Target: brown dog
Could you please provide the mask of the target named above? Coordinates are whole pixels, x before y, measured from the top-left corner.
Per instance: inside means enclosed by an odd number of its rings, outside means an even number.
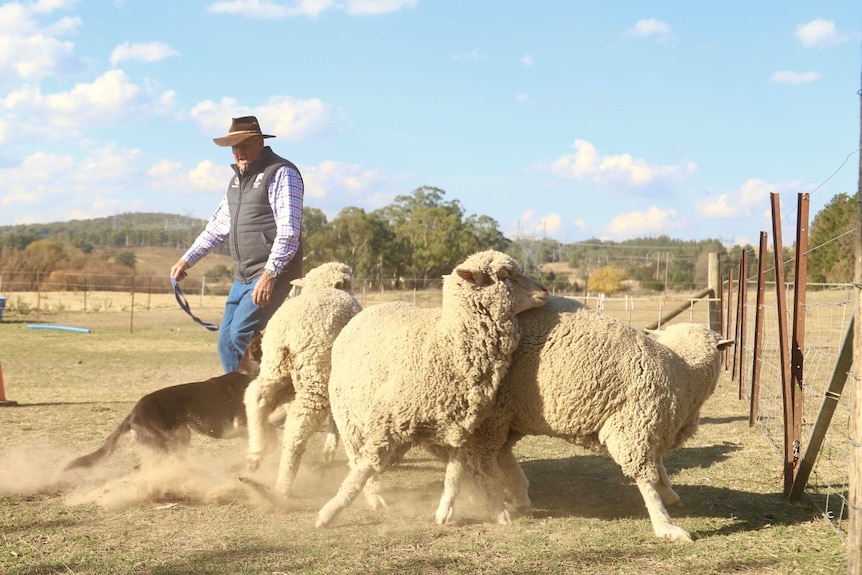
[[[250,342],[237,370],[208,380],[171,386],[153,392],[142,397],[126,417],[106,440],[103,446],[91,453],[75,459],[65,466],[64,470],[90,467],[112,454],[120,437],[130,430],[139,444],[158,453],[166,454],[184,450],[190,442],[192,430],[216,439],[233,437],[246,427],[246,414],[243,398],[247,386],[259,373],[261,354],[261,336],[257,335]]]

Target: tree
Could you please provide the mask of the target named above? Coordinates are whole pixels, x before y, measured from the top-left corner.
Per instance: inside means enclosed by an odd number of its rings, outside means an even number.
[[[590,275],[588,282],[588,287],[590,291],[611,295],[625,290],[626,288],[622,283],[626,278],[626,271],[613,266],[605,266],[598,269]]]
[[[137,261],[135,253],[131,251],[122,251],[116,255],[114,259],[117,264],[134,269],[136,265]]]
[[[399,243],[397,247],[404,248],[403,255],[407,274],[422,281],[426,285],[430,277],[436,279],[449,272],[476,247],[476,239],[467,229],[463,221],[463,209],[458,201],[444,201],[445,190],[426,186],[416,189],[411,196],[397,196],[393,204],[379,211],[380,216],[385,220],[396,235],[404,243]]]
[[[847,283],[853,281],[854,273],[855,236],[849,232],[856,228],[856,214],[858,193],[852,197],[843,193],[834,196],[814,218],[809,239],[809,250],[807,268],[809,281],[817,283]]]
[[[64,250],[62,245],[56,242],[49,240],[38,240],[29,244],[23,251],[19,271],[34,271],[44,273],[50,273],[59,267],[65,258]]]
[[[204,276],[207,280],[214,281],[231,278],[233,275],[233,271],[223,264],[217,264],[209,269],[205,272]]]

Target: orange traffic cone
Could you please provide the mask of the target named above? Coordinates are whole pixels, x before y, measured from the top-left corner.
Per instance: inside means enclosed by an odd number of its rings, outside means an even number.
[[[5,394],[4,384],[2,372],[2,363],[0,363],[0,407],[5,406],[12,406],[17,405],[17,402],[6,399]]]

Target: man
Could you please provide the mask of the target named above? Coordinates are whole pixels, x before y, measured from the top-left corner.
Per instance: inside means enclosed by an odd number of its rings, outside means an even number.
[[[235,371],[250,340],[263,329],[270,317],[289,294],[292,280],[302,276],[302,253],[300,237],[304,189],[301,174],[293,163],[276,155],[263,140],[274,136],[263,134],[255,116],[233,118],[228,135],[213,140],[218,146],[231,147],[235,162],[232,166],[235,173],[225,194],[205,228],[189,249],[171,268],[171,277],[180,280],[187,276],[186,271],[215,248],[228,241],[234,265],[234,281],[226,303],[218,339],[218,351],[225,374]]]

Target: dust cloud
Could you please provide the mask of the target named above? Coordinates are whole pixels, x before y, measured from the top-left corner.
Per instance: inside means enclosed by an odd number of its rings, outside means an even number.
[[[44,494],[61,497],[68,506],[95,505],[108,509],[153,505],[233,505],[239,503],[259,510],[278,512],[294,509],[319,509],[335,494],[347,473],[346,456],[340,448],[333,465],[324,465],[321,460],[323,437],[311,440],[288,499],[277,496],[274,489],[280,451],[274,445],[259,470],[251,474],[245,468],[245,441],[238,439],[221,441],[197,438],[184,456],[153,456],[130,441],[119,448],[113,457],[89,469],[62,470],[65,464],[81,454],[56,446],[19,446],[0,457],[0,496]],[[410,522],[414,519],[424,522],[431,521],[442,491],[443,464],[421,449],[413,449],[405,462],[382,474],[382,495],[389,506],[381,513],[397,515]],[[457,503],[456,515],[463,519],[484,517],[482,506],[469,481],[465,481]],[[351,507],[361,512],[367,509],[361,494]],[[350,521],[348,516],[338,521]]]

